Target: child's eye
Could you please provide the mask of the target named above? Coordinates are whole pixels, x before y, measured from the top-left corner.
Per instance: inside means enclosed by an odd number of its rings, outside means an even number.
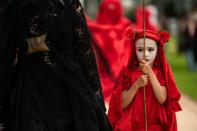
[[[143,49],[139,48],[138,50],[139,52],[143,51]]]
[[[149,48],[148,51],[150,52],[155,50],[153,48]]]

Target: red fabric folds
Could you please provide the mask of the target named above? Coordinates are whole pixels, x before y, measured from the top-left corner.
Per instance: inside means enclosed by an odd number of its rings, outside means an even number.
[[[145,25],[145,29],[147,30],[158,31],[159,29],[157,21],[154,19],[158,19],[153,17],[156,17],[151,8],[146,7],[144,11],[144,14],[145,18],[144,16]],[[144,7],[141,6],[137,7],[137,8],[135,12],[136,22],[136,29],[141,30],[143,29],[143,22],[144,24],[143,19],[143,8]]]
[[[123,34],[124,30],[129,26],[130,26],[134,27],[131,21],[127,19],[127,18],[123,16],[123,11],[122,6],[119,0],[105,0],[101,3],[95,23],[94,21],[93,23],[89,18],[88,22],[87,20],[89,28],[96,40],[99,48],[103,55],[105,60],[106,61],[108,66],[106,70],[106,63],[104,63],[103,62],[97,53],[96,52],[97,62],[98,68],[102,86],[103,90],[103,92],[106,104],[109,102],[112,92],[113,88],[115,85],[115,81],[114,81],[119,74],[123,66],[127,64],[128,58],[127,59],[125,58],[129,56],[130,49],[130,45],[126,45],[122,42]],[[106,71],[109,70],[109,72]]]
[[[126,17],[123,17],[123,10],[122,6],[119,0],[103,0],[99,7],[99,11],[97,16],[96,21],[98,24],[101,24],[114,25],[118,23],[123,23],[121,22],[122,18],[124,19]]]
[[[142,38],[140,34],[144,31],[139,31],[133,32],[129,28],[125,34],[125,41],[128,45],[131,43],[131,51],[129,63],[127,67],[121,72],[119,76],[110,101],[109,108],[108,117],[115,131],[144,131],[144,125],[143,120],[144,122],[143,109],[143,90],[139,89],[130,105],[124,110],[122,110],[122,90],[129,89],[136,79],[141,75],[141,71],[137,69],[138,60],[135,54],[135,44],[134,44],[137,39]],[[161,85],[163,85],[167,90],[167,99],[165,103],[161,105],[155,98],[150,83],[146,87],[147,101],[148,123],[148,131],[152,131],[151,128],[158,131],[162,130],[169,131],[177,131],[177,127],[176,118],[175,112],[182,110],[179,102],[181,96],[178,90],[178,88],[174,79],[172,71],[168,63],[165,55],[163,49],[164,42],[163,36],[161,40],[160,34],[162,33],[157,33],[149,31],[145,31],[145,36],[155,40],[158,44],[158,53],[153,65],[153,70],[155,74]],[[165,42],[170,38],[166,34],[165,38]],[[129,29],[130,31],[128,34]]]

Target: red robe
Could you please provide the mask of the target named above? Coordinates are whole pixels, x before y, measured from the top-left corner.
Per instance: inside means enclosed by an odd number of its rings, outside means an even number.
[[[123,65],[126,65],[127,61],[126,56],[127,58],[130,54],[125,52],[129,52],[129,48],[127,47],[130,45],[126,45],[121,41],[122,39],[123,33],[126,28],[131,25],[132,25],[132,22],[125,17],[123,15],[122,7],[120,1],[116,0],[106,0],[101,3],[99,11],[95,22],[93,23],[92,21],[88,20],[88,25],[94,37],[98,44],[97,46],[98,46],[107,63],[102,63],[104,62],[100,59],[98,54],[96,52],[97,62],[98,68],[102,86],[103,90],[103,92],[106,103],[108,103],[111,96],[112,91],[115,84],[114,80],[115,80],[119,73]],[[108,65],[108,69],[106,69],[106,64]]]
[[[143,88],[140,88],[138,92],[136,94],[132,102],[127,109],[121,111],[121,119],[116,122],[118,123],[112,123],[114,126],[115,131],[134,131],[143,130],[144,128],[144,109],[143,92]],[[167,121],[166,114],[165,105],[161,105],[156,99],[151,86],[149,82],[146,88],[146,96],[147,103],[146,101],[147,114],[149,129],[153,129],[157,131],[162,131],[162,126],[166,127],[167,125]],[[133,71],[129,70],[125,70],[120,79],[121,83],[117,88],[116,86],[112,99],[112,101],[117,101],[117,100],[118,99],[113,97],[116,96],[120,96],[118,102],[119,100],[121,103],[122,90],[128,90],[138,78],[138,77],[142,75],[142,72],[139,70],[135,70]],[[162,86],[165,86],[164,79],[162,76],[161,72],[156,68],[153,69],[153,70],[159,81]],[[110,117],[111,110],[109,110],[109,115]],[[112,118],[109,119],[113,119],[113,116]]]
[[[144,11],[145,19],[145,29],[147,30],[158,31],[159,29],[158,23],[156,22],[159,22],[154,20],[156,19],[157,21],[157,18],[154,17],[157,17],[154,13],[151,9],[151,8],[146,7]],[[136,21],[136,29],[143,29],[143,23],[144,25],[143,18],[143,9],[140,5],[139,8],[138,6],[135,13]]]
[[[167,93],[167,98],[166,102],[162,105],[157,101],[153,93],[152,87],[149,82],[146,87],[146,97],[147,111],[148,127],[148,131],[177,131],[177,126],[175,112],[180,111],[181,107],[178,102],[180,98],[180,94],[177,87],[174,79],[173,74],[163,51],[163,39],[158,39],[161,36],[150,32],[148,34],[146,31],[146,36],[152,39],[157,38],[158,41],[158,50],[156,58],[153,65],[153,70],[157,78],[161,85],[165,86]],[[130,88],[136,80],[142,73],[137,68],[138,61],[135,52],[135,45],[130,40],[126,40],[131,44],[131,50],[130,59],[128,65],[120,74],[118,78],[116,86],[114,88],[112,96],[110,101],[109,108],[108,117],[115,131],[145,131],[144,126],[144,113],[143,92],[143,88],[139,89],[134,98],[128,107],[124,110],[122,110],[122,91]],[[136,34],[131,36],[132,40],[138,40],[133,37],[142,37],[143,32]]]
[[[115,85],[115,81],[121,70],[123,66],[127,65],[128,60],[131,48],[130,50],[130,44],[128,44],[124,43],[121,39],[117,38],[117,36],[122,36],[123,32],[123,30],[115,29],[114,27],[110,26],[104,26],[105,25],[98,27],[100,26],[93,27],[90,28],[93,33],[94,36],[97,41],[98,45],[97,45],[99,48],[101,52],[104,57],[106,63],[102,63],[104,62],[100,59],[98,54],[96,52],[96,54],[98,69],[101,81],[103,92],[106,103],[108,103],[110,99],[112,92],[113,88]],[[106,69],[106,64],[108,65],[108,69]]]
[[[143,88],[140,88],[136,94],[130,105],[124,110],[123,111],[121,106],[122,100],[122,91],[124,90],[128,90],[137,79],[140,75],[142,75],[141,71],[137,70],[132,71],[127,69],[122,72],[118,80],[119,83],[118,83],[114,89],[111,99],[110,103],[108,116],[111,123],[114,129],[114,131],[145,131],[144,128],[144,113]],[[148,127],[148,131],[177,131],[176,119],[175,112],[181,110],[180,105],[176,102],[179,100],[171,100],[171,105],[168,104],[168,102],[162,105],[157,101],[155,97],[151,86],[149,82],[146,88],[146,105],[147,111]],[[164,80],[164,78],[161,72],[158,68],[154,68],[153,70],[155,74],[161,85],[166,87],[167,86]]]

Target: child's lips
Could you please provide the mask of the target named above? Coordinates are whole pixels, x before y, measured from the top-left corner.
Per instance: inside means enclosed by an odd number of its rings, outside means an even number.
[[[148,60],[150,59],[145,59],[146,62],[150,61]]]

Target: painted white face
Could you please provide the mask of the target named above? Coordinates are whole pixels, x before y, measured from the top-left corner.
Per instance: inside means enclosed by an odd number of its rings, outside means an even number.
[[[148,64],[152,65],[156,57],[157,53],[157,45],[156,41],[153,40],[148,38],[145,38],[145,59],[144,56],[144,42],[143,38],[139,39],[138,39],[135,44],[136,48],[136,54],[139,61],[143,60],[144,59]]]

